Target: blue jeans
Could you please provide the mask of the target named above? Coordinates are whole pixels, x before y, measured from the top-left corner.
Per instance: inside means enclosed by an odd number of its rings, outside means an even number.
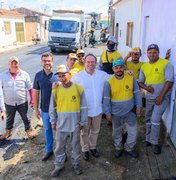
[[[47,153],[53,151],[53,134],[51,126],[49,114],[48,112],[43,112],[42,110],[42,118],[44,130],[46,143],[46,147],[45,145],[46,151]]]

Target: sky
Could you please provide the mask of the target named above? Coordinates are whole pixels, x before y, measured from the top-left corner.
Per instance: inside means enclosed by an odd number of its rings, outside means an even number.
[[[108,5],[110,0],[0,0],[0,7],[6,9],[11,9],[20,7],[24,7],[37,10],[40,11],[44,10],[46,7],[46,12],[52,13],[52,10],[64,9],[73,10],[82,10],[87,13],[89,12],[93,12],[102,13],[105,15],[107,15],[108,9]]]

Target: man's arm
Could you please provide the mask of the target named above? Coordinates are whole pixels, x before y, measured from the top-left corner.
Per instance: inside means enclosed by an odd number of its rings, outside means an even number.
[[[125,66],[127,64],[127,60],[131,57],[131,52],[127,52],[129,53],[124,57],[123,62],[124,60]]]
[[[108,121],[112,121],[111,108],[110,92],[110,86],[108,82],[105,82],[104,90],[103,95],[103,112],[106,114],[106,118]]]
[[[39,119],[41,118],[41,114],[39,108],[39,102],[40,94],[40,90],[34,89],[34,108],[36,117]]]
[[[51,123],[52,129],[56,130],[57,115],[56,106],[56,102],[53,92],[55,92],[55,88],[52,92],[50,102],[49,109],[50,123]]]
[[[136,107],[136,114],[140,116],[141,114],[142,103],[142,99],[140,91],[139,86],[135,78],[133,80],[133,89],[134,99]]]
[[[172,65],[170,64],[172,63],[168,63],[166,66],[165,71],[165,79],[166,81],[164,86],[160,94],[156,99],[155,103],[158,105],[160,105],[162,102],[164,98],[168,91],[172,88],[174,80],[174,69]]]
[[[144,89],[148,92],[152,94],[154,93],[154,89],[150,86],[148,86],[144,83],[145,81],[145,77],[143,72],[141,68],[140,70],[139,79],[139,86],[143,89]]]
[[[80,115],[80,129],[82,129],[82,127],[87,125],[88,123],[88,110],[87,106],[86,97],[84,91],[83,91],[81,95],[81,100]]]
[[[3,90],[2,86],[2,82],[0,79],[0,110],[1,118],[3,121],[6,117],[6,111],[4,101]]]

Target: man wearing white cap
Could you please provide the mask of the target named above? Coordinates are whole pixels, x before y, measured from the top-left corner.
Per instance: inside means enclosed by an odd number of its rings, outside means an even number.
[[[28,138],[31,139],[35,137],[34,133],[32,130],[30,121],[27,116],[28,108],[27,91],[29,91],[30,99],[30,104],[32,108],[34,103],[34,98],[32,84],[28,73],[20,69],[20,63],[18,58],[16,57],[10,57],[9,62],[9,70],[3,72],[0,76],[0,82],[1,86],[0,87],[1,91],[0,95],[1,113],[1,118],[4,119],[7,113],[6,127],[6,131],[0,138],[0,140],[3,140],[11,136],[14,123],[14,122],[16,111],[18,111],[23,121]]]
[[[85,67],[84,66],[84,58],[85,54],[84,50],[80,49],[78,49],[76,53],[77,59],[78,61],[75,62],[74,67],[75,69],[76,67],[79,71],[78,72],[82,71]]]
[[[81,174],[82,172],[81,168],[79,164],[80,158],[80,129],[87,125],[88,121],[87,122],[88,117],[87,112],[87,106],[85,94],[83,88],[79,85],[71,82],[69,76],[70,74],[65,65],[61,65],[57,67],[57,73],[59,78],[60,84],[56,88],[52,90],[52,93],[50,105],[50,121],[54,130],[57,130],[56,134],[56,138],[55,161],[55,168],[51,174],[52,177],[55,177],[59,175],[60,171],[64,168],[64,164],[66,159],[66,146],[67,140],[70,136],[70,143],[72,148],[71,155],[71,162],[74,170],[77,175]]]
[[[99,69],[104,71],[109,74],[113,74],[114,73],[112,69],[112,62],[120,57],[122,57],[120,53],[117,50],[117,48],[118,42],[117,42],[115,37],[114,36],[110,36],[108,39],[107,44],[107,50],[104,50],[102,53],[99,64]]]

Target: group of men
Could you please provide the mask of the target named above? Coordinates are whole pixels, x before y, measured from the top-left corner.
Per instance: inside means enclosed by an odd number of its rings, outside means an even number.
[[[91,155],[98,158],[100,155],[97,149],[97,141],[101,123],[102,113],[106,113],[106,119],[112,123],[112,132],[115,148],[115,155],[117,158],[121,156],[124,149],[131,157],[138,158],[138,153],[135,149],[137,137],[137,116],[141,114],[142,102],[140,88],[147,90],[146,103],[146,146],[152,145],[154,154],[160,154],[160,147],[158,143],[161,117],[169,102],[170,93],[173,82],[173,68],[169,61],[164,59],[159,58],[159,49],[157,45],[153,44],[149,45],[147,51],[149,62],[143,63],[139,61],[141,54],[140,48],[133,48],[131,52],[123,59],[121,55],[117,50],[117,41],[112,35],[107,42],[107,50],[103,51],[99,65],[100,70],[96,69],[97,59],[93,54],[85,54],[83,50],[78,50],[76,54],[71,53],[67,56],[66,65],[62,65],[58,66],[56,75],[52,71],[54,61],[51,53],[44,53],[41,58],[41,62],[43,69],[35,75],[33,88],[28,74],[19,68],[19,59],[15,57],[10,58],[9,63],[9,70],[1,74],[0,79],[0,95],[1,117],[4,118],[7,113],[7,119],[6,132],[0,139],[8,138],[12,133],[14,118],[16,110],[20,113],[25,125],[25,129],[29,138],[33,138],[34,135],[27,117],[27,89],[31,98],[31,105],[34,106],[35,114],[37,118],[42,118],[46,142],[46,152],[42,158],[43,162],[47,160],[53,155],[53,130],[56,130],[55,167],[51,174],[52,178],[58,176],[62,169],[67,158],[66,151],[66,142],[69,136],[72,149],[71,154],[71,163],[76,174],[81,174],[82,170],[80,164],[80,149],[84,160],[88,161]],[[122,131],[125,124],[128,134],[125,144],[122,142]],[[125,70],[133,71],[134,76]],[[13,68],[18,69],[13,72]],[[127,60],[131,57],[131,61]],[[9,92],[10,86],[12,90]]]

